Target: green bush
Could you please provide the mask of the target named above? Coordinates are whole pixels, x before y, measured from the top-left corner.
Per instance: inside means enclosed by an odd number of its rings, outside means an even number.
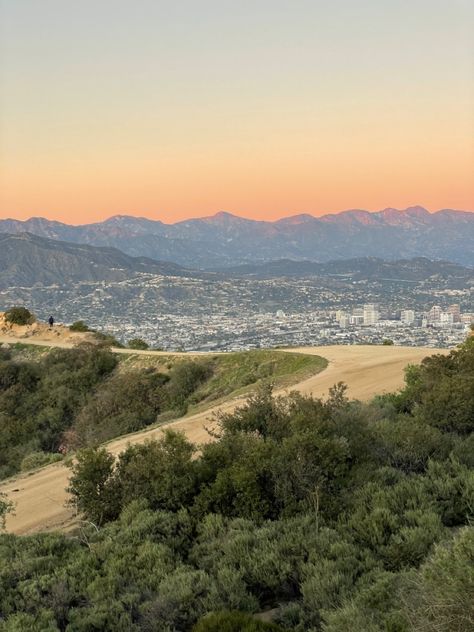
[[[36,361],[14,360],[0,360],[0,478],[12,475],[18,471],[24,458],[31,453],[56,453],[62,451],[64,433],[72,428],[77,415],[91,398],[96,386],[105,381],[117,365],[117,357],[109,351],[85,344],[76,349],[55,349]]]
[[[0,538],[0,630],[110,630],[207,632],[280,630],[248,613],[266,612],[277,624],[295,632],[353,632],[471,631],[474,617],[474,542],[473,537],[474,477],[471,436],[466,431],[469,418],[474,345],[465,345],[445,361],[435,358],[408,372],[406,388],[400,393],[378,398],[369,404],[347,401],[343,385],[336,386],[325,401],[295,394],[275,399],[267,386],[232,413],[220,417],[213,443],[196,447],[182,435],[168,430],[161,440],[128,446],[117,459],[103,448],[80,451],[72,472],[71,491],[82,519],[74,536],[47,533],[20,537],[4,534]],[[204,376],[192,365],[154,386],[158,371],[138,371],[127,390],[123,373],[106,373],[111,354],[102,349],[51,353],[37,364],[0,360],[0,465],[7,454],[10,465],[43,446],[44,437],[56,437],[60,428],[76,429],[72,420],[87,409],[88,431],[131,419],[138,407],[137,421],[144,421],[158,400],[164,409],[177,401],[179,388],[190,394]],[[454,386],[458,378],[462,384],[452,399],[445,381]],[[434,402],[440,383],[443,396]],[[10,442],[20,432],[23,440]]]
[[[62,455],[57,453],[47,453],[39,451],[35,452],[32,452],[26,455],[23,459],[20,467],[21,471],[27,471],[41,467],[52,463],[57,462],[62,460]]]
[[[82,333],[89,332],[90,330],[88,326],[84,321],[80,320],[78,320],[69,326],[70,331],[74,332],[78,332]]]
[[[117,340],[117,338],[110,334],[94,331],[94,335],[95,339],[99,342],[102,347],[109,347],[122,348],[125,346],[121,342]]]
[[[0,491],[0,532],[5,526],[5,521],[7,514],[13,511],[14,506],[12,502],[6,497],[7,496]]]
[[[193,628],[193,632],[283,632],[283,628],[274,624],[261,621],[250,615],[239,612],[224,612],[226,611],[207,615],[200,620]]]
[[[113,483],[114,457],[103,448],[97,449],[88,448],[78,453],[76,461],[72,466],[72,474],[68,490],[73,497],[78,510],[85,513],[89,519],[97,525],[101,525],[104,522],[117,517],[119,512],[119,504]]]
[[[35,318],[33,314],[26,308],[22,306],[13,307],[5,313],[5,320],[10,323],[16,325],[22,326],[31,324],[35,322]]]
[[[139,338],[136,338],[129,341],[127,346],[131,349],[136,350],[146,350],[150,347],[149,346],[145,341]]]
[[[145,369],[124,373],[117,373],[98,387],[87,403],[78,414],[74,425],[75,431],[75,443],[67,447],[73,449],[101,443],[113,437],[137,431],[155,422],[166,405],[165,385],[169,380],[168,376],[152,369]]]
[[[450,543],[437,546],[433,554],[412,577],[401,598],[411,629],[432,632],[443,630],[457,632],[472,632],[474,620],[474,527],[470,526],[458,531]]]

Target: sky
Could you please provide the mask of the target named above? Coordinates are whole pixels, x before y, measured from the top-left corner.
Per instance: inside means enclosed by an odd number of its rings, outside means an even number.
[[[442,208],[474,209],[474,2],[468,0],[201,0],[0,0],[0,216],[22,219],[37,215],[76,224],[104,219],[115,214],[139,215],[170,222],[225,210],[246,217],[271,220],[301,212],[316,215],[352,208],[375,210],[419,204],[433,211]]]

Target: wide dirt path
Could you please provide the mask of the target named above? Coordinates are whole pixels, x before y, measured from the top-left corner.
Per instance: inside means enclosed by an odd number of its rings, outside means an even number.
[[[403,383],[403,370],[407,364],[420,362],[423,358],[434,353],[448,353],[448,351],[424,348],[376,346],[330,346],[292,349],[287,351],[319,355],[324,357],[330,362],[325,370],[291,387],[305,394],[324,396],[333,384],[342,381],[348,384],[350,397],[366,400],[378,393],[389,392],[399,389]],[[57,463],[28,474],[20,475],[0,485],[0,491],[5,492],[15,503],[15,514],[7,518],[7,530],[19,534],[28,534],[43,530],[66,529],[74,524],[74,517],[70,509],[65,507],[67,496],[65,489],[68,483],[69,471],[62,463]],[[169,427],[183,431],[190,440],[199,444],[211,440],[205,428],[213,425],[213,415],[219,410],[230,411],[245,400],[235,399],[212,409],[180,419],[160,427],[148,430],[111,441],[107,446],[112,453],[118,454],[130,443],[136,443],[158,437],[164,428]]]

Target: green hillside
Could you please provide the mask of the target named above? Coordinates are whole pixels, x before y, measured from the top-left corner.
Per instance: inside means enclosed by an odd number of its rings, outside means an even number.
[[[224,398],[242,394],[262,382],[273,382],[279,385],[288,385],[320,371],[327,365],[326,361],[318,356],[286,353],[269,350],[211,356],[113,354],[109,349],[86,344],[74,349],[57,349],[18,344],[8,349],[0,349],[0,479],[61,459],[64,454],[157,424],[201,409]]]
[[[474,440],[474,345],[472,341],[447,356],[435,355],[406,370],[406,387],[399,393],[378,397],[368,404],[347,400],[342,384],[334,388],[326,402],[296,394],[276,399],[265,384],[241,408],[220,418],[220,439],[197,450],[183,435],[168,430],[161,441],[129,446],[116,462],[103,448],[85,448],[73,468],[71,489],[77,509],[85,516],[83,526],[71,535],[44,534],[28,537],[0,535],[0,632],[25,630],[69,631],[183,631],[292,630],[296,632],[471,632],[474,619]]]

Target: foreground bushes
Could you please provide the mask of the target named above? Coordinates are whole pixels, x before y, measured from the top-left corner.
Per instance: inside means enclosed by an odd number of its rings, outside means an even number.
[[[128,447],[117,461],[103,449],[89,448],[78,455],[70,485],[76,505],[86,520],[73,536],[45,534],[24,538],[4,535],[0,539],[0,632],[21,630],[118,631],[291,630],[295,632],[467,632],[472,630],[474,594],[474,472],[466,423],[471,387],[470,358],[474,348],[467,347],[436,363],[435,374],[429,361],[409,373],[407,387],[400,394],[379,398],[368,405],[348,401],[341,386],[334,388],[327,402],[297,395],[274,399],[266,388],[233,414],[221,416],[217,440],[199,449],[176,432],[167,432],[160,441]],[[448,396],[445,410],[431,417],[432,388],[456,377],[464,387],[456,393],[463,414],[451,419],[452,401]],[[254,618],[254,613],[272,614],[274,627]]]
[[[118,371],[118,358],[106,348],[84,343],[76,349],[55,349],[36,361],[15,360],[7,350],[0,351],[0,479],[14,474],[21,469],[34,468],[56,460],[64,453],[86,446],[96,445],[116,436],[137,431],[155,422],[161,413],[168,412],[173,416],[185,413],[191,395],[210,374],[209,366],[190,362],[183,362],[165,374],[153,369],[138,369],[122,373]]]
[[[262,622],[248,615],[238,612],[222,612],[209,615],[203,618],[193,629],[194,632],[278,632],[284,629],[274,624]]]

